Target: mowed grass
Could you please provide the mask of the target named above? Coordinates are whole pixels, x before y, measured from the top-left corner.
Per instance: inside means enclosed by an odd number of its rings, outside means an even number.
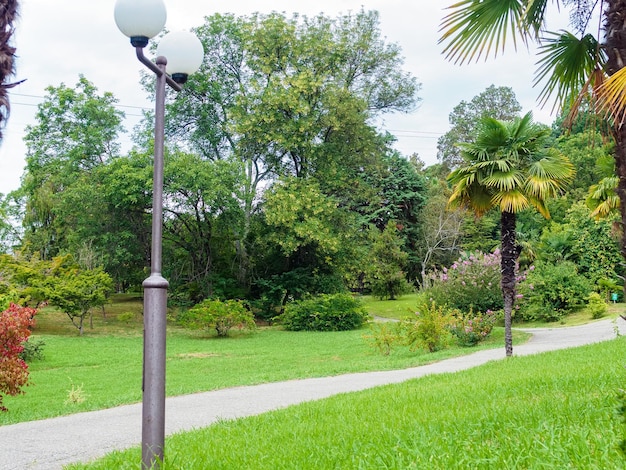
[[[493,362],[459,373],[433,376],[299,405],[253,417],[218,423],[205,429],[178,434],[166,439],[165,469],[410,469],[626,469],[626,461],[617,448],[624,435],[624,426],[617,412],[617,394],[626,379],[626,339],[622,337],[611,341],[578,348]],[[72,465],[70,469],[139,469],[140,449],[114,453],[91,465]]]
[[[406,346],[395,349],[390,356],[384,356],[370,346],[363,336],[371,333],[368,328],[355,331],[322,333],[316,332],[287,332],[274,327],[260,329],[254,334],[233,334],[232,338],[220,339],[205,332],[193,332],[172,326],[168,328],[166,394],[171,396],[238,386],[301,378],[327,376],[363,371],[402,369],[472,352],[476,349],[454,347],[432,354],[422,351],[410,352]],[[87,326],[82,338],[64,314],[47,308],[38,315],[38,323],[32,340],[44,340],[44,359],[30,362],[31,385],[25,388],[25,394],[3,399],[10,412],[0,414],[0,425],[112,407],[141,401],[142,342],[141,316],[137,311],[137,299],[122,297],[106,309],[106,320],[99,311],[94,314],[94,330]],[[503,347],[503,331],[497,328],[482,348]],[[515,338],[522,343],[528,336],[520,332]],[[132,310],[137,315],[130,319],[125,314]]]

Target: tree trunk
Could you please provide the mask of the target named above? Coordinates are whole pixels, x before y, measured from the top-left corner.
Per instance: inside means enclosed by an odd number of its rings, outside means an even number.
[[[512,313],[516,292],[516,275],[515,271],[518,252],[516,244],[516,236],[515,232],[516,222],[516,214],[504,211],[501,214],[501,287],[503,296],[504,312],[505,342],[505,349],[507,358],[513,354],[512,335]]]
[[[607,0],[605,14],[606,50],[608,58],[607,67],[607,72],[610,76],[626,66],[626,22],[624,16],[626,9],[626,0]],[[623,257],[626,262],[626,220],[626,126],[613,126],[612,132],[616,142],[614,154],[618,184],[617,193],[620,201],[621,229],[621,237],[620,250]],[[624,287],[626,295],[626,283]]]
[[[8,78],[14,73],[14,63],[15,49],[10,43],[13,32],[13,24],[17,18],[18,0],[5,0],[0,5],[0,129],[4,124],[9,112],[10,106],[9,102],[8,89],[15,85],[7,82]],[[2,137],[2,132],[0,131],[0,141]]]

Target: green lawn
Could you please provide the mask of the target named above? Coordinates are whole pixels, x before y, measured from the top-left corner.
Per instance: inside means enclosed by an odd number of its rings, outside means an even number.
[[[166,442],[166,469],[364,469],[609,469],[626,468],[626,459],[618,452],[618,444],[624,437],[624,426],[617,413],[617,394],[626,379],[626,339],[622,337],[611,341],[579,348],[493,362],[460,373],[432,376],[360,392],[340,395],[249,418],[221,422],[204,429],[172,436]],[[133,449],[113,454],[89,466],[75,465],[71,469],[139,469],[140,450]]]
[[[229,387],[300,378],[327,376],[353,372],[407,368],[475,351],[471,349],[455,347],[432,354],[419,351],[411,353],[406,346],[395,349],[390,356],[383,356],[370,346],[364,338],[369,332],[368,328],[356,331],[322,333],[314,332],[288,332],[275,328],[263,328],[254,334],[234,334],[232,338],[220,339],[203,332],[192,332],[171,326],[168,331],[167,356],[167,394],[171,396]],[[10,412],[0,414],[0,425],[116,406],[141,401],[142,338],[140,318],[121,321],[115,317],[129,311],[134,303],[124,301],[107,309],[107,318],[103,320],[101,312],[94,316],[94,330],[87,328],[82,338],[63,314],[46,309],[38,317],[38,325],[32,339],[45,341],[44,359],[31,362],[31,385],[25,388],[26,394],[4,398]],[[503,347],[503,331],[497,328],[484,347]],[[520,332],[515,339],[523,342],[527,336]]]

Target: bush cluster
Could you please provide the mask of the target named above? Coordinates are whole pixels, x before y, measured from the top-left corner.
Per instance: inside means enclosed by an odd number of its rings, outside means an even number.
[[[451,333],[456,337],[459,345],[469,347],[474,346],[488,337],[491,333],[495,324],[499,317],[497,313],[491,310],[484,313],[474,311],[470,309],[467,313],[456,312],[453,316],[449,328]]]
[[[520,307],[519,313],[524,321],[545,321],[550,322],[557,321],[577,308],[583,306],[592,288],[589,281],[578,273],[578,269],[574,263],[567,261],[563,261],[557,264],[539,263],[527,276],[526,282],[519,286]]]
[[[10,304],[8,308],[0,313],[0,411],[8,410],[2,404],[4,395],[14,396],[23,393],[22,388],[27,384],[29,375],[27,363],[19,356],[24,350],[24,344],[30,336],[31,329],[34,325],[34,316],[38,312],[34,309],[14,304]]]
[[[490,310],[498,310],[502,308],[502,295],[500,286],[501,276],[500,259],[500,253],[497,249],[494,253],[488,254],[477,252],[464,254],[448,268],[444,268],[440,271],[432,273],[429,277],[429,286],[425,291],[426,296],[438,305],[446,305],[450,308],[465,311],[473,310],[483,312]]]
[[[223,337],[228,336],[229,332],[232,328],[236,328],[240,330],[254,330],[256,327],[253,314],[241,300],[228,300],[224,301],[207,299],[192,308],[186,312],[180,314],[178,321],[185,326],[200,329],[204,328],[216,330],[218,336]]]
[[[402,330],[405,336],[407,345],[413,350],[420,348],[425,348],[430,352],[434,352],[446,348],[450,342],[450,336],[449,327],[451,319],[450,311],[446,308],[438,305],[434,302],[418,305],[418,309],[415,313],[415,318],[406,319],[402,323]]]
[[[325,294],[302,300],[290,302],[286,305],[284,313],[280,316],[280,321],[285,329],[291,331],[340,331],[356,329],[362,326],[369,316],[360,300],[347,293],[339,294]]]
[[[588,303],[587,308],[591,314],[592,319],[597,319],[601,318],[607,314],[608,310],[607,304],[599,293],[593,291],[587,298]]]

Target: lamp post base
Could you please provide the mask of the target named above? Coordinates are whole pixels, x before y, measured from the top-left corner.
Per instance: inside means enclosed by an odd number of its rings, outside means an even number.
[[[153,274],[144,281],[144,352],[143,375],[142,438],[142,468],[160,468],[163,458],[164,445],[165,397],[166,330],[167,293],[168,281],[158,274]]]

